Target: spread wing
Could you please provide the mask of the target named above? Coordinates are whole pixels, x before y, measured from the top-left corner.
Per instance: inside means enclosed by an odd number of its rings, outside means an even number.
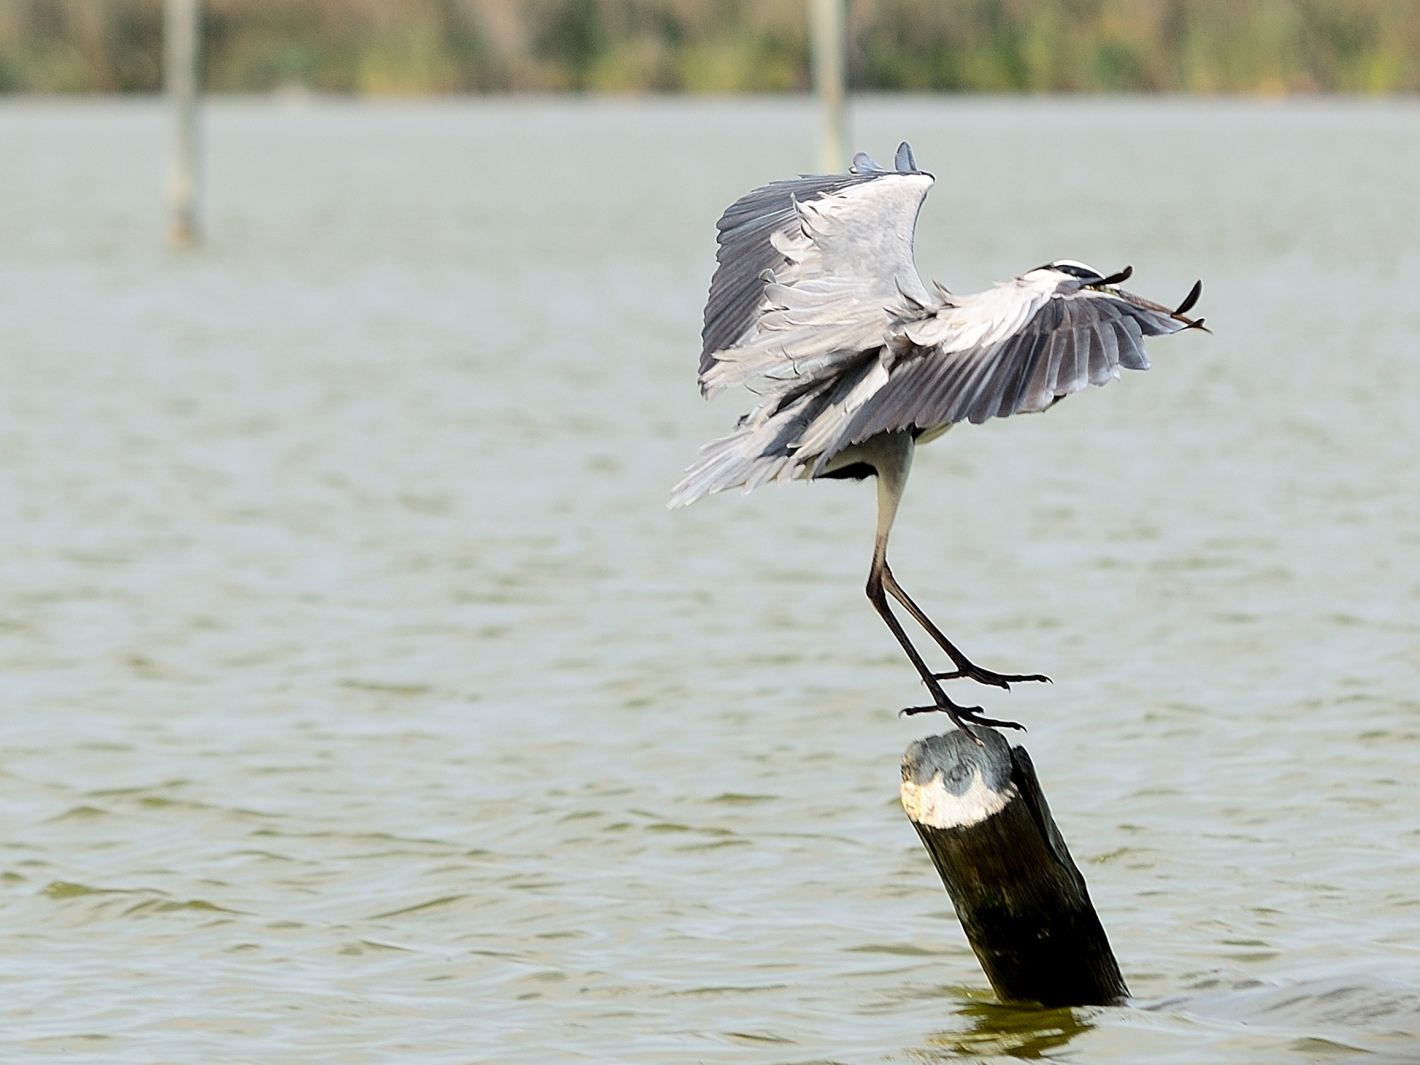
[[[832,424],[811,425],[800,439],[816,453],[815,474],[839,450],[883,432],[903,430],[921,431],[965,421],[978,424],[990,418],[1043,410],[1068,394],[1118,378],[1121,368],[1148,369],[1142,339],[1203,325],[1183,315],[1197,298],[1198,286],[1176,311],[1102,283],[1108,280],[1083,264],[1061,263],[1043,267],[982,293],[950,299],[936,308],[925,308],[916,319],[900,322],[889,347],[879,357],[880,371],[865,378],[856,400],[837,413]]]
[[[916,271],[912,250],[916,216],[934,178],[912,168],[910,152],[899,151],[899,165],[909,169],[884,171],[860,154],[850,174],[806,177],[770,184],[748,194],[729,208],[719,221],[719,251],[705,314],[700,372],[701,390],[708,398],[733,385],[755,382],[757,391],[773,395],[798,390],[807,380],[827,379],[868,351],[886,343],[891,319],[931,300]]]

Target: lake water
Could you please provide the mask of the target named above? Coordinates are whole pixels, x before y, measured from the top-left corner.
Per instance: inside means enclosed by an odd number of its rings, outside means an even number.
[[[1041,1012],[997,1006],[897,798],[901,751],[947,721],[895,716],[921,689],[863,595],[875,507],[870,486],[834,482],[715,497],[670,515],[662,504],[683,466],[746,407],[738,396],[702,404],[693,381],[717,215],[748,188],[812,166],[814,111],[806,101],[217,102],[207,114],[208,244],[193,255],[166,250],[160,190],[166,115],[154,100],[0,104],[0,777],[3,1033],[11,1059],[135,1062],[923,1062],[1031,1057],[1122,1063],[1420,1061],[1420,103],[879,99],[857,104],[854,142],[884,159],[904,137],[938,179],[918,228],[921,273],[966,291],[1059,257],[1136,270],[1131,289],[1170,303],[1200,277],[1211,328],[1152,343],[1153,371],[1075,396],[1046,415],[960,429],[920,452],[893,546],[896,574],[967,652],[988,667],[1051,674],[1054,686],[953,691],[1030,725],[1025,740],[1136,999],[1129,1008]]]

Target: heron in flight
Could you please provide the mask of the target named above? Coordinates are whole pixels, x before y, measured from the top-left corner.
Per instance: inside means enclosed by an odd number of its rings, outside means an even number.
[[[1174,310],[1120,290],[1132,268],[1108,276],[1076,260],[1056,260],[979,293],[958,295],[936,284],[929,291],[914,268],[913,241],[917,214],[935,178],[917,168],[910,147],[903,142],[890,172],[860,152],[846,174],[805,176],[757,188],[730,206],[718,222],[718,254],[705,311],[698,382],[706,399],[739,384],[762,398],[731,434],[708,443],[671,493],[671,510],[719,490],[800,479],[877,477],[877,535],[865,592],[931,693],[932,705],[904,709],[906,714],[943,711],[964,731],[967,723],[1017,727],[950,700],[941,682],[961,678],[1007,689],[1014,682],[1048,680],[1040,674],[1001,674],[973,664],[898,584],[887,562],[887,544],[917,446],[935,439],[955,424],[1045,410],[1069,394],[1120,377],[1120,368],[1148,369],[1142,339],[1204,325],[1185,316],[1201,294],[1201,281]],[[891,596],[951,658],[952,672],[933,672],[891,609]]]

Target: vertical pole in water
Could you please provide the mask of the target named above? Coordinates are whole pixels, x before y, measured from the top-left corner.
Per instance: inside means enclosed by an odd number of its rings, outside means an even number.
[[[808,0],[811,47],[811,61],[815,87],[821,109],[820,152],[820,167],[823,173],[838,173],[846,168],[847,119],[846,108],[846,0]]]
[[[171,241],[179,247],[190,247],[198,241],[200,192],[198,101],[201,25],[201,0],[165,0],[164,17],[165,85],[173,122],[168,181],[168,190],[171,213]]]

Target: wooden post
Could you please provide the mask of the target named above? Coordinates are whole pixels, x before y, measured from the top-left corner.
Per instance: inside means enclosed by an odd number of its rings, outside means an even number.
[[[969,941],[999,998],[1005,1002],[1037,1002],[1047,1007],[1118,1004],[1129,994],[1081,875],[1055,825],[1028,754],[1021,746],[1013,749],[995,729],[975,727],[980,744],[959,729],[913,742],[903,755],[901,799],[944,883]]]
[[[809,13],[812,73],[821,111],[820,152],[820,168],[825,174],[845,171],[847,162],[846,63],[847,54],[846,31],[846,0],[809,0]]]
[[[165,86],[172,114],[173,128],[169,165],[168,188],[171,216],[170,238],[176,246],[187,247],[196,244],[200,235],[200,176],[198,107],[201,28],[201,0],[165,0],[164,16]]]

